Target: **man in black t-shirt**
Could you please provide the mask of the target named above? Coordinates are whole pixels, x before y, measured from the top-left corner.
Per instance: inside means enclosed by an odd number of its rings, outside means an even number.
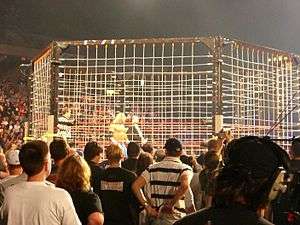
[[[225,165],[216,177],[215,191],[213,195],[213,203],[212,207],[201,210],[178,221],[173,225],[190,225],[194,224],[201,225],[272,225],[272,223],[259,216],[257,212],[265,208],[269,201],[273,199],[283,188],[283,172],[280,167],[287,169],[286,152],[268,138],[262,138],[251,136],[234,140],[229,143],[225,150],[226,154]],[[271,185],[276,184],[276,189]],[[279,177],[274,174],[278,172]]]
[[[102,169],[99,164],[101,160],[101,156],[103,153],[103,149],[99,146],[97,142],[91,141],[85,145],[84,152],[84,158],[88,164],[90,168],[91,172],[91,185],[94,189],[94,181],[97,176],[99,176],[98,174],[102,172],[103,171],[103,167]]]
[[[138,212],[139,206],[131,190],[131,186],[133,182],[136,178],[135,174],[125,169],[121,168],[121,161],[124,156],[122,150],[116,145],[110,145],[106,150],[106,154],[108,161],[108,166],[95,180],[94,190],[100,197],[105,217],[105,225],[138,225]]]
[[[128,158],[122,162],[122,168],[124,168],[132,172],[137,173],[137,170],[138,160],[141,150],[140,152],[140,147],[134,142],[130,142],[127,147],[127,150]]]

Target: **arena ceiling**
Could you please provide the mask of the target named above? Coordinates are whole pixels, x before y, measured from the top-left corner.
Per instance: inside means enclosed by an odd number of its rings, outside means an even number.
[[[171,0],[53,0],[28,0],[24,1],[12,0],[1,0],[0,11],[0,44],[6,44],[34,49],[40,49],[46,46],[49,41],[57,39],[102,39],[123,38],[191,36],[223,35],[292,52],[300,53],[300,47],[299,43],[300,31],[298,27],[300,4],[300,0],[275,0],[271,1],[267,0]]]

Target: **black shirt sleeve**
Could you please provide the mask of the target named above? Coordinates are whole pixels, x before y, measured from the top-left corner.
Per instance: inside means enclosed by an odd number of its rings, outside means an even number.
[[[98,196],[98,195],[93,192],[89,192],[89,195],[86,202],[87,212],[89,214],[96,212],[104,213],[103,212],[101,202]]]

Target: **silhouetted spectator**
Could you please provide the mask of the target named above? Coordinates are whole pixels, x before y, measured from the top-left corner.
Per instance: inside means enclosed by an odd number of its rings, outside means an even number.
[[[84,158],[88,164],[91,170],[91,184],[93,188],[94,186],[94,181],[97,176],[102,172],[103,168],[101,168],[99,164],[101,160],[101,157],[103,153],[103,149],[99,146],[97,142],[91,141],[85,145],[84,152]]]
[[[127,147],[127,152],[128,158],[123,161],[122,163],[122,167],[126,169],[135,173],[137,173],[138,165],[138,159],[140,155],[141,151],[139,145],[134,142],[130,142]]]

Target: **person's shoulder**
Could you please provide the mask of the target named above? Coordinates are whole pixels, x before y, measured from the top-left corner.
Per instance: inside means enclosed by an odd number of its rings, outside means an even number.
[[[50,195],[55,196],[55,198],[69,197],[70,195],[67,191],[61,188],[57,187],[56,187],[53,185],[47,185],[47,190],[49,194]]]
[[[124,168],[119,168],[122,170],[120,170],[123,175],[129,178],[136,178],[136,174],[133,172]]]
[[[209,208],[204,208],[206,209],[202,209],[199,211],[184,217],[173,224],[176,225],[190,225],[192,224],[203,225],[207,224],[208,220],[209,220],[210,210]]]
[[[27,175],[23,174],[20,175],[15,177],[13,177],[11,178],[2,182],[3,186],[6,187],[10,186],[23,182],[27,180]]]
[[[88,199],[95,199],[99,198],[97,194],[91,190],[86,192],[85,192]]]
[[[97,200],[99,198],[98,195],[91,190],[89,191],[78,191],[70,192],[71,197],[75,199],[80,199],[84,200],[88,202],[90,201]]]
[[[188,170],[192,172],[193,171],[192,167],[186,164],[182,163],[181,166],[183,170]]]
[[[7,177],[3,179],[0,181],[0,188],[6,189],[4,188],[11,186],[10,184],[12,183],[11,180],[15,177],[11,177],[9,178]]]

